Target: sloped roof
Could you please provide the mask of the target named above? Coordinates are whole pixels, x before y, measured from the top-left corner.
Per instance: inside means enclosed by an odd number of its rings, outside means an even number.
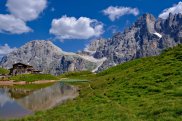
[[[16,65],[20,65],[28,67],[34,67],[32,66],[27,64],[21,63],[20,62],[18,63],[13,64],[13,66]]]

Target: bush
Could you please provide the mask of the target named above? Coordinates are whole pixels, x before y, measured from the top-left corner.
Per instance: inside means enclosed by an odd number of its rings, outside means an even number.
[[[9,74],[10,71],[6,69],[2,68],[0,68],[0,75],[5,75]]]

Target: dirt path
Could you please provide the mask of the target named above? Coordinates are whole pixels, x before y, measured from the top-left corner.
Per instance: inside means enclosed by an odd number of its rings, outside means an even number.
[[[57,82],[57,80],[42,80],[38,81],[32,82],[32,84],[41,84],[50,83]]]
[[[28,83],[24,81],[14,82],[16,81],[10,80],[8,81],[0,81],[0,86],[8,86],[19,85],[32,84],[43,84],[50,83],[57,82],[57,80],[41,80],[33,82],[28,82]]]
[[[19,85],[32,84],[41,84],[52,83],[57,82],[68,78],[63,78],[59,80],[40,80],[32,82],[20,81],[17,82],[13,80],[5,81],[0,81],[0,86],[8,86]]]

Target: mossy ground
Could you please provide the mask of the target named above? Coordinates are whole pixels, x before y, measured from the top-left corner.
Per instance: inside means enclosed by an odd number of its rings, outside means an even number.
[[[81,89],[79,97],[72,101],[69,101],[64,104],[52,109],[42,112],[38,112],[34,115],[20,120],[25,121],[147,121],[181,121],[182,119],[182,46],[180,45],[172,49],[170,49],[159,56],[155,57],[150,57],[134,60],[117,66],[109,69],[91,77],[91,82],[78,83]],[[83,78],[76,74],[75,78]],[[72,76],[69,77],[74,78],[74,76],[70,77]]]

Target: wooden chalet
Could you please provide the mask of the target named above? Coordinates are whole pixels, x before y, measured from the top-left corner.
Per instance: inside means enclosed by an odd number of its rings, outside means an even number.
[[[15,76],[13,75],[26,74],[37,74],[41,72],[39,71],[34,69],[33,66],[21,63],[15,63],[17,64],[13,64],[13,66],[10,70],[10,75]]]

